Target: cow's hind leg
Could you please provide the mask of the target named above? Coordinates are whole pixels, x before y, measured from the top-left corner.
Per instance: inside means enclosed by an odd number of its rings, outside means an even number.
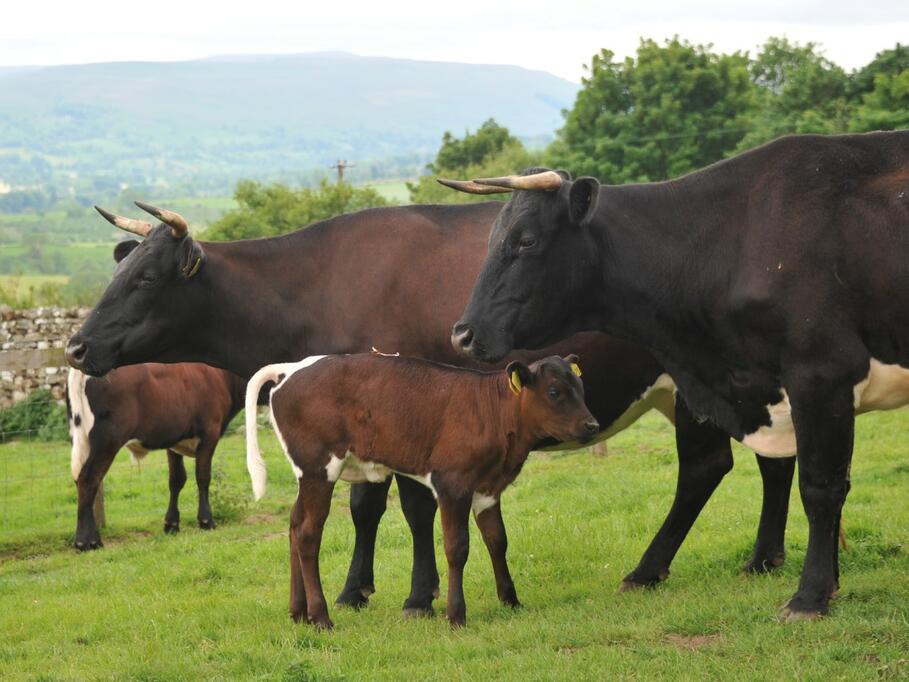
[[[290,592],[289,612],[292,619],[299,624],[307,612],[307,606],[300,551],[298,546],[296,529],[302,525],[304,518],[304,512],[302,486],[300,486],[297,498],[291,512],[289,530]]]
[[[334,483],[321,479],[304,477],[299,482],[300,499],[302,503],[302,521],[292,529],[299,559],[305,593],[307,621],[321,629],[331,629],[333,624],[328,615],[327,604],[321,585],[319,566],[319,552],[324,524],[330,510],[331,498]]]
[[[671,562],[705,504],[722,479],[732,468],[733,462],[728,435],[708,423],[698,424],[687,408],[682,398],[676,400],[676,436],[679,466],[677,488],[674,501],[666,519],[637,566],[623,581],[620,589],[624,591],[641,587],[653,586],[668,577]]]
[[[170,499],[164,522],[164,533],[177,533],[180,529],[180,516],[178,504],[179,495],[186,482],[187,478],[183,456],[168,448],[167,452],[169,472],[169,483]]]
[[[788,386],[797,441],[800,493],[809,523],[808,545],[798,590],[782,611],[783,618],[791,620],[816,618],[827,614],[829,600],[838,590],[838,535],[841,511],[849,488],[849,472],[854,436],[854,400],[851,377],[834,381],[823,372],[806,375],[799,373]]]
[[[386,509],[387,496],[391,481],[391,476],[382,483],[359,483],[351,485],[350,496],[350,504],[351,514],[355,529],[355,546],[344,588],[336,600],[336,605],[360,608],[368,604],[368,598],[374,591],[374,556],[376,539],[379,522]]]
[[[756,458],[761,472],[763,487],[763,501],[757,538],[752,556],[745,565],[744,572],[766,572],[782,565],[785,559],[785,532],[787,521],[790,495],[796,457],[774,458],[765,457],[758,454]]]
[[[110,467],[119,449],[119,445],[101,439],[90,439],[90,453],[88,458],[80,471],[76,482],[77,490],[77,528],[73,544],[77,550],[82,551],[100,548],[103,545],[93,512],[93,507],[99,486]]]
[[[411,531],[413,540],[413,560],[410,593],[403,606],[404,617],[433,615],[433,599],[439,595],[439,576],[436,563],[433,536],[433,529],[437,503],[431,491],[424,485],[405,476],[397,475],[396,478],[400,495],[402,509]]]
[[[212,461],[217,439],[203,438],[198,444],[195,455],[195,474],[198,490],[198,505],[197,520],[199,528],[206,530],[211,530],[215,528],[215,523],[209,500],[209,491],[212,473]]]
[[[514,607],[520,606],[513,581],[508,568],[506,556],[508,542],[504,523],[501,512],[501,504],[497,501],[494,505],[479,512],[475,517],[476,523],[480,530],[491,559],[496,582],[497,594],[500,601],[507,605]]]

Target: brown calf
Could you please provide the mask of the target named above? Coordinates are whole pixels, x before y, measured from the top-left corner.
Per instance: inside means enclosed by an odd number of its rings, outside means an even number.
[[[102,545],[92,508],[99,485],[120,449],[126,446],[137,459],[156,449],[168,449],[170,503],[165,516],[164,531],[171,533],[179,531],[178,496],[187,479],[182,456],[196,457],[196,478],[199,492],[198,523],[204,529],[215,528],[208,499],[212,456],[217,443],[230,421],[242,408],[246,385],[243,379],[226,371],[195,363],[171,364],[152,364],[126,366],[112,371],[100,378],[92,378],[74,369],[69,370],[67,393],[70,433],[72,438],[71,469],[78,492],[77,529],[73,546],[80,550],[94,549]]]
[[[491,557],[500,601],[516,607],[519,603],[506,561],[507,540],[499,503],[500,494],[518,475],[530,451],[545,438],[585,442],[591,440],[600,427],[585,406],[576,356],[551,356],[528,366],[512,361],[503,372],[480,372],[416,359],[371,355],[314,356],[297,363],[268,365],[251,378],[247,392],[247,462],[257,500],[265,491],[266,471],[256,438],[255,403],[264,383],[277,381],[270,397],[272,423],[299,482],[299,494],[290,518],[290,614],[297,623],[304,617],[318,627],[331,628],[317,564],[323,526],[328,513],[334,484],[340,478],[349,482],[382,481],[392,472],[403,474],[429,487],[439,501],[449,573],[447,616],[453,626],[462,626],[467,618],[461,578],[468,554],[468,519],[471,508]]]

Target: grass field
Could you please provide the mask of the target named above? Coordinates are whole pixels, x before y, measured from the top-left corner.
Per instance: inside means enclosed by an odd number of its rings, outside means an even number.
[[[68,445],[15,443],[0,448],[0,679],[275,680],[445,679],[587,680],[616,678],[869,680],[909,677],[909,464],[905,452],[909,412],[867,415],[859,420],[852,491],[844,514],[850,549],[842,554],[842,590],[829,618],[813,623],[780,624],[775,613],[795,589],[806,544],[806,523],[796,492],[787,537],[788,563],[773,576],[742,577],[739,572],[753,541],[760,505],[760,478],[752,455],[737,447],[736,465],[711,500],[676,559],[671,579],[654,590],[618,595],[615,588],[637,560],[661,522],[674,490],[676,469],[671,426],[653,416],[612,440],[607,458],[585,453],[534,455],[504,501],[512,570],[524,608],[515,613],[497,603],[489,559],[474,527],[465,579],[469,626],[453,633],[443,618],[403,621],[399,610],[408,590],[411,544],[394,492],[378,538],[375,594],[363,612],[331,609],[336,629],[328,634],[290,623],[286,611],[288,584],[286,522],[295,486],[272,435],[263,436],[271,483],[263,502],[251,504],[240,436],[227,437],[217,455],[213,506],[222,523],[213,533],[193,528],[195,496],[191,477],[183,495],[183,533],[165,537],[161,528],[167,498],[165,457],[154,452],[138,468],[122,453],[108,478],[106,548],[80,556],[66,546],[74,528],[74,486],[68,478]],[[323,543],[322,572],[326,592],[332,599],[342,587],[352,544],[346,485],[339,483]],[[436,557],[445,565],[439,537]]]
[[[367,185],[375,190],[388,201],[400,204],[406,204],[410,203],[410,193],[407,187],[406,181],[380,181]]]

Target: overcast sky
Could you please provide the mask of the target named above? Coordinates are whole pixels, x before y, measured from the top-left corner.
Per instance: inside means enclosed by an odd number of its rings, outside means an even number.
[[[900,42],[909,44],[909,0],[764,0],[755,3],[738,0],[625,0],[621,2],[576,0],[467,2],[344,1],[318,2],[271,0],[237,3],[221,0],[156,0],[152,2],[81,0],[64,2],[5,2],[0,30],[0,65],[53,64],[135,60],[184,60],[220,54],[235,54],[342,50],[360,54],[449,61],[513,64],[547,71],[578,82],[591,55],[606,46],[621,56],[633,53],[641,36],[661,39],[677,34],[693,42],[712,43],[718,51],[753,50],[769,35],[783,35],[798,42],[822,42],[828,57],[849,70],[869,62],[876,52]]]

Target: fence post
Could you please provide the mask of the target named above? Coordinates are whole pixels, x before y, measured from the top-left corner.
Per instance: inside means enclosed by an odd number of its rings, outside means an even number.
[[[93,515],[98,529],[106,527],[106,517],[104,499],[104,488],[103,481],[101,481],[98,487],[93,506]]]

